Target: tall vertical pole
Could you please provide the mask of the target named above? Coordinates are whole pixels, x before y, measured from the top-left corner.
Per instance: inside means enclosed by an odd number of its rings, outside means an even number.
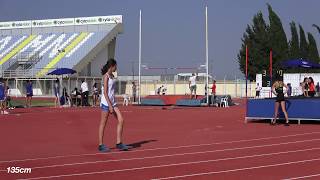
[[[248,96],[247,89],[248,91],[248,47],[246,44],[246,65],[245,69],[246,77],[246,100]]]
[[[246,114],[245,121],[246,124],[247,120],[246,118],[248,117],[248,47],[246,44],[246,65],[245,69],[246,79],[246,95],[245,93],[246,99],[246,109],[245,116]]]
[[[205,9],[205,25],[206,31],[205,29],[206,37],[206,87],[205,85],[206,89],[205,90],[207,97],[206,96],[207,101],[206,101],[209,106],[209,95],[208,90],[209,84],[208,86],[209,82],[209,67],[208,52],[208,6],[206,6]]]
[[[271,88],[273,83],[273,72],[272,74],[273,70],[273,59],[272,48],[270,51],[269,59],[270,63],[269,61],[269,67],[270,81],[270,86]],[[272,97],[272,87],[271,89],[270,93],[270,97]]]
[[[138,102],[140,105],[141,103],[141,89],[142,91],[141,84],[141,31],[142,15],[141,11],[140,9],[139,22],[139,87],[138,85],[139,89]]]

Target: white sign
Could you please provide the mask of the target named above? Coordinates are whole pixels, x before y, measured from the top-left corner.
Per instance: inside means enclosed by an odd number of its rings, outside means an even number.
[[[83,17],[75,18],[75,24],[78,25],[82,25],[97,24],[101,24],[118,23],[122,23],[122,16],[120,15],[116,15],[118,16],[104,16],[88,17]]]
[[[26,28],[31,28],[31,21],[13,21],[11,22],[0,22],[0,29],[11,29]]]
[[[0,30],[3,29],[13,29],[21,28],[42,27],[54,27],[65,26],[80,25],[101,24],[107,24],[122,23],[122,16],[120,15],[116,15],[114,16],[105,16],[85,17],[72,18],[52,19],[39,20],[23,21],[22,21],[0,22]]]
[[[54,26],[67,26],[74,25],[75,23],[75,22],[74,18],[66,18],[62,19],[52,19]]]

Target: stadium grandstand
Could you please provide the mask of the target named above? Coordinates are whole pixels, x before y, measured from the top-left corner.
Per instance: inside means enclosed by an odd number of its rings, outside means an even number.
[[[24,85],[26,80],[32,80],[34,85],[34,94],[41,96],[48,96],[52,95],[53,81],[58,77],[46,74],[58,68],[68,68],[76,70],[78,74],[71,76],[65,75],[64,80],[62,85],[70,91],[70,89],[78,86],[81,78],[87,80],[90,85],[96,81],[100,83],[100,72],[101,66],[105,63],[108,58],[114,58],[115,54],[116,41],[117,35],[123,31],[121,14],[113,16],[78,17],[74,18],[35,20],[8,22],[0,22],[0,76],[6,79],[8,84],[11,88],[11,94],[18,96],[24,94]]]

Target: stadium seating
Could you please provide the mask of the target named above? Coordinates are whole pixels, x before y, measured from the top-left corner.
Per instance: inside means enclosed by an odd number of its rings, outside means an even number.
[[[96,32],[82,32],[60,33],[46,33],[34,35],[16,35],[0,36],[0,69],[3,71],[16,71],[21,70],[27,76],[43,77],[52,69],[64,67],[65,68],[73,68],[91,51],[107,36],[114,26],[111,26],[104,31]],[[38,59],[34,61],[27,59],[26,61],[33,64],[29,66],[21,66],[21,59],[19,60],[22,54],[27,54],[30,58],[37,54]]]

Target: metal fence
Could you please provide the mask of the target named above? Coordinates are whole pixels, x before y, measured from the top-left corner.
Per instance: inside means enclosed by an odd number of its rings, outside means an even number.
[[[66,77],[64,78],[58,76],[54,78],[6,78],[6,83],[9,87],[11,96],[25,96],[26,90],[26,84],[28,80],[31,80],[33,85],[33,91],[35,96],[51,97],[54,96],[54,85],[56,78],[59,78],[61,85],[61,92],[62,88],[66,88],[67,92],[70,93],[76,88],[81,91],[80,85],[81,86],[82,81],[87,82],[89,88],[90,94],[92,94],[93,88],[94,83],[96,83],[99,90],[101,89],[102,77]],[[174,81],[148,80],[142,80],[141,87],[138,87],[137,81],[133,81],[137,84],[137,90],[136,95],[141,91],[141,96],[153,95],[157,94],[158,87],[164,87],[161,89],[166,89],[165,94],[168,95],[183,95],[190,94],[189,83],[188,81]],[[216,91],[217,95],[230,95],[233,97],[245,97],[246,93],[246,87],[245,80],[238,79],[236,80],[223,80],[221,81],[217,80],[216,85]],[[119,96],[126,94],[131,95],[133,94],[132,85],[133,80],[117,80],[115,86],[115,94]],[[197,94],[201,95],[205,95],[205,82],[197,82]],[[248,83],[248,96],[252,98],[255,94],[255,83]],[[210,82],[208,89],[209,95],[211,92],[212,82]]]

